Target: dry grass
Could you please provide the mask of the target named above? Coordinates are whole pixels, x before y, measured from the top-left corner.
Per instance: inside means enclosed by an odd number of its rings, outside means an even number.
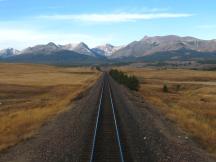
[[[94,69],[86,68],[60,68],[42,65],[7,64],[0,64],[0,151],[30,137],[49,119],[61,112],[66,110],[76,96],[94,83],[101,74]]]
[[[216,154],[216,73],[214,72],[203,71],[183,70],[160,70],[146,69],[126,68],[122,68],[122,70],[135,75],[139,78],[141,82],[141,86],[140,91],[148,102],[153,105],[160,109],[166,116],[187,132],[189,136],[193,139],[205,149],[214,154]],[[163,92],[163,85],[167,83],[168,89],[168,93]]]

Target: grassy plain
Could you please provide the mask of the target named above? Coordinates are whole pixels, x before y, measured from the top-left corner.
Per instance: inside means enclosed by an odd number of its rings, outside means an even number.
[[[37,132],[38,129],[47,121],[59,113],[66,111],[68,106],[72,104],[74,99],[87,88],[89,87],[99,78],[100,74],[96,69],[86,68],[62,68],[43,65],[12,64],[0,64],[0,151],[30,137]]]
[[[164,70],[148,69],[124,67],[121,70],[134,75],[138,77],[141,83],[140,92],[144,97],[146,101],[153,105],[159,109],[164,113],[166,117],[176,123],[176,125],[180,127],[188,133],[188,136],[198,143],[202,147],[207,150],[211,153],[216,154],[216,72],[212,71],[198,71],[192,70],[170,69]],[[163,88],[165,84],[168,88],[168,92],[164,92]]]

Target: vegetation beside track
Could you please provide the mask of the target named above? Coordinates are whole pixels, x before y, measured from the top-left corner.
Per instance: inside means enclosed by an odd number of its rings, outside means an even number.
[[[147,68],[119,67],[118,69],[129,75],[134,75],[138,78],[140,82],[140,86],[139,91],[144,97],[147,102],[157,108],[161,110],[167,118],[174,122],[186,132],[187,132],[188,137],[192,139],[197,143],[204,149],[205,149],[216,156],[216,88],[216,75],[215,71],[190,70],[184,69],[153,69]]]
[[[110,70],[110,74],[114,80],[115,80],[119,83],[124,85],[130,89],[133,90],[138,91],[139,87],[139,80],[133,75],[128,75],[121,71],[115,69],[111,69],[113,70]]]

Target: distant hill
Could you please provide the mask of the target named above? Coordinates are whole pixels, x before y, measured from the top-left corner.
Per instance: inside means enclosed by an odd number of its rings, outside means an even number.
[[[210,61],[214,63],[216,63],[216,52],[199,52],[191,50],[185,49],[178,49],[180,50],[173,51],[161,52],[157,52],[153,54],[145,56],[136,57],[132,56],[118,58],[112,59],[112,62],[117,63],[126,63],[143,62],[149,63],[152,62],[157,62],[176,61],[193,61],[207,63]]]
[[[35,63],[46,64],[63,65],[67,66],[72,65],[87,65],[103,63],[107,61],[107,59],[105,58],[98,57],[100,58],[98,58],[91,56],[80,54],[73,51],[63,50],[59,51],[53,52],[50,54],[45,53],[29,54],[28,53],[15,56],[2,59],[0,59],[0,62],[20,63]]]

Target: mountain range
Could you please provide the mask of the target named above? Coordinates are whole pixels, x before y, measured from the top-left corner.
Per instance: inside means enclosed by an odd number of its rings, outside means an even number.
[[[200,52],[216,52],[216,40],[202,40],[192,37],[181,37],[173,35],[168,35],[170,36],[161,36],[151,37],[145,36],[144,38],[139,41],[135,41],[129,44],[123,48],[115,52],[112,56],[113,58],[126,57],[130,57],[132,56],[137,57],[151,55],[160,52],[165,52],[176,51],[184,49],[189,50]]]
[[[101,45],[94,48],[90,48],[83,42],[75,44],[57,45],[51,42],[45,45],[37,45],[33,47],[29,47],[21,51],[16,50],[12,48],[0,50],[0,62],[27,62],[34,63],[67,64],[73,64],[86,63],[90,64],[110,62],[119,62],[124,61],[128,62],[139,61],[157,61],[172,60],[211,59],[216,59],[216,40],[202,40],[197,38],[191,37],[183,37],[172,35],[166,36],[160,36],[150,37],[146,36],[142,39],[138,41],[135,41],[124,46],[114,46],[110,44]]]

